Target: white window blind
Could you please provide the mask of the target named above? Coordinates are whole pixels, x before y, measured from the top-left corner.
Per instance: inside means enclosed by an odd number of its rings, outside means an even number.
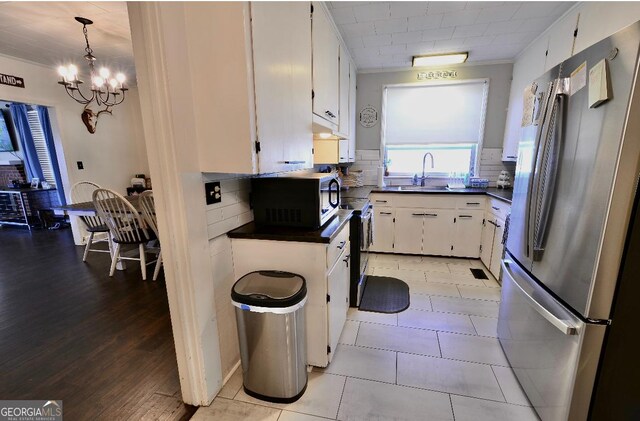
[[[50,157],[49,149],[47,145],[37,111],[31,110],[27,111],[28,121],[35,147],[38,159],[40,163],[44,178],[52,187],[56,188],[54,173]]]
[[[478,143],[483,137],[488,84],[485,80],[446,84],[387,87],[384,112],[385,126],[385,143],[389,145],[430,144],[435,143],[439,144]]]

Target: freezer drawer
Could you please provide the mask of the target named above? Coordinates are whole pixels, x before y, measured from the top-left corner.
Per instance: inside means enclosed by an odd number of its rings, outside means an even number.
[[[586,420],[595,373],[605,330],[604,326],[584,323],[544,290],[508,255],[502,263],[502,295],[498,325],[498,336],[502,347],[523,389],[540,417],[544,421]]]

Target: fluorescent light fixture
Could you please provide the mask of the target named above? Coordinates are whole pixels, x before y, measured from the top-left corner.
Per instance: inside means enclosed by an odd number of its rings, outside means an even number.
[[[322,132],[323,133],[319,133],[318,136],[323,139],[327,139],[331,137],[332,135],[332,133]]]
[[[467,60],[468,56],[468,52],[464,52],[460,53],[454,53],[440,54],[417,56],[413,56],[413,67],[436,66],[455,64],[463,63]]]

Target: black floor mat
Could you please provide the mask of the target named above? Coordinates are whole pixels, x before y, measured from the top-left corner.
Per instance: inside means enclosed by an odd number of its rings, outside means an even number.
[[[489,279],[485,273],[484,270],[480,269],[470,269],[475,279]]]
[[[404,282],[398,279],[389,277],[367,276],[366,285],[362,297],[359,309],[362,311],[366,311],[384,313],[398,313],[408,308],[410,303],[409,286]]]

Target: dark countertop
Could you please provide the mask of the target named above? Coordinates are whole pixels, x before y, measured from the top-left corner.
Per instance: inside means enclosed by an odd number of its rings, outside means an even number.
[[[373,189],[377,189],[377,187],[371,186],[365,186],[361,187],[351,187],[345,190],[340,191],[341,198],[351,198],[368,199],[369,195]]]
[[[431,189],[427,188],[418,190],[400,190],[398,186],[390,186],[382,188],[374,187],[371,189],[371,193],[388,193],[411,194],[452,194],[473,195],[482,194],[497,198],[506,202],[511,203],[513,191],[511,189],[507,190],[494,188],[482,189],[476,188],[454,189],[448,190],[450,189],[435,188]]]
[[[326,224],[318,230],[311,231],[298,228],[276,227],[257,227],[253,221],[227,233],[230,238],[284,241],[302,242],[313,243],[330,243],[344,226],[350,221],[353,211],[349,210],[339,210],[335,216]]]

